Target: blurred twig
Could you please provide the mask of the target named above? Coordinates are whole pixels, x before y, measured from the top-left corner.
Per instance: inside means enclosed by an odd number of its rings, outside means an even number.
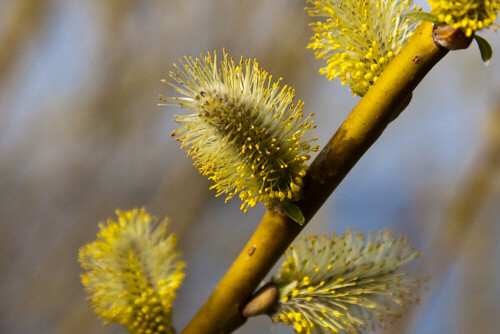
[[[445,212],[438,227],[433,231],[428,244],[427,250],[425,250],[427,261],[423,262],[422,266],[419,271],[431,276],[431,286],[430,291],[426,293],[426,297],[422,299],[423,306],[414,310],[410,316],[406,317],[404,322],[399,322],[387,332],[395,333],[409,332],[409,328],[414,325],[420,314],[433,296],[433,292],[440,287],[448,271],[461,257],[461,252],[466,251],[480,253],[481,248],[488,247],[485,243],[474,249],[467,246],[467,240],[475,235],[479,229],[472,228],[478,223],[478,218],[483,208],[498,186],[494,181],[500,176],[500,106],[493,110],[488,118],[483,141],[478,155],[475,159],[468,172],[454,189],[449,201]],[[484,274],[475,270],[473,275],[477,277]],[[477,285],[473,293],[477,295]],[[486,238],[482,242],[487,243]],[[483,299],[487,296],[482,294]],[[478,325],[474,321],[474,326]]]
[[[5,27],[0,44],[0,86],[4,84],[8,73],[19,56],[26,41],[32,38],[36,39],[36,35],[44,30],[39,27],[48,19],[49,1],[31,0],[17,0],[9,3],[10,8],[3,13],[7,16],[3,18]]]
[[[442,222],[434,234],[429,253],[433,255],[433,261],[426,270],[439,280],[448,268],[449,264],[457,259],[457,254],[461,251],[464,241],[470,229],[476,221],[478,215],[487,199],[491,194],[495,186],[494,179],[500,169],[500,108],[497,108],[491,115],[480,152],[461,184],[457,186],[451,198]]]

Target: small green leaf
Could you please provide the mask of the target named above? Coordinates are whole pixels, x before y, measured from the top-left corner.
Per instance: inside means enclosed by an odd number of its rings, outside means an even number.
[[[436,25],[442,25],[443,23],[439,21],[437,17],[430,13],[418,11],[414,11],[407,14],[406,13],[406,17],[412,18],[418,20],[431,22]]]
[[[291,291],[297,287],[299,281],[295,280],[291,282],[278,282],[277,284],[280,296],[280,298],[284,296],[286,296],[291,293]]]
[[[478,45],[481,55],[483,62],[487,65],[488,65],[493,53],[491,46],[486,39],[483,38],[477,35],[474,35],[474,39],[475,39]]]
[[[279,206],[283,213],[284,213],[290,218],[296,222],[300,225],[304,225],[305,219],[299,207],[295,204],[291,202],[281,202]]]

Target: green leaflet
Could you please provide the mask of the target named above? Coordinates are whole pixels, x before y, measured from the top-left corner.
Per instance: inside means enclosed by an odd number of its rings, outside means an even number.
[[[282,211],[290,218],[296,222],[300,225],[304,225],[305,219],[300,209],[295,203],[291,202],[281,202],[279,206]]]
[[[474,35],[474,39],[475,39],[478,45],[481,55],[483,62],[487,65],[488,65],[493,53],[491,46],[486,39],[476,35]]]
[[[437,17],[430,13],[418,11],[414,11],[416,12],[411,12],[405,15],[408,17],[416,20],[427,21],[428,21],[436,25],[442,25],[443,23],[439,21]]]

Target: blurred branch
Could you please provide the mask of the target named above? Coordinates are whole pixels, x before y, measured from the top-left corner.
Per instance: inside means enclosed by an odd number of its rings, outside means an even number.
[[[452,197],[442,222],[438,228],[431,243],[431,251],[433,255],[433,263],[432,268],[428,268],[434,277],[441,279],[444,273],[452,261],[457,258],[457,254],[462,248],[463,241],[481,209],[494,188],[494,184],[492,181],[500,169],[500,108],[497,108],[491,115],[482,145],[481,152],[475,161],[469,172],[464,178],[462,182],[457,188]]]
[[[500,107],[497,107],[491,114],[488,120],[484,138],[480,154],[471,168],[463,183],[453,198],[445,220],[447,226],[445,232],[443,229],[437,238],[442,238],[442,246],[449,251],[453,252],[458,246],[457,240],[461,240],[468,229],[474,221],[482,207],[483,204],[490,195],[494,187],[493,179],[500,169]]]
[[[14,1],[9,4],[13,7],[6,11],[8,13],[6,18],[4,18],[6,27],[3,33],[3,37],[0,41],[0,85],[2,85],[6,77],[14,62],[18,59],[24,45],[28,39],[41,32],[40,25],[45,22],[48,16],[46,14],[49,8],[48,1],[30,0],[20,0]]]
[[[430,298],[434,295],[432,291],[439,288],[449,269],[459,258],[460,253],[464,250],[468,238],[481,210],[497,187],[493,181],[499,175],[500,169],[500,106],[497,106],[488,118],[483,141],[479,154],[468,172],[454,190],[453,194],[449,200],[447,208],[443,218],[430,239],[427,252],[429,261],[424,262],[420,271],[432,275],[432,287],[427,294],[427,298],[422,301],[424,305],[430,302]],[[409,321],[401,322],[391,329],[392,333],[408,332],[413,321]],[[421,315],[415,309],[411,317],[415,320]]]

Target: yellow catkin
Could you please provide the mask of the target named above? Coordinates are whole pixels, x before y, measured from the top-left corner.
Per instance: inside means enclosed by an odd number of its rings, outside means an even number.
[[[175,235],[167,234],[167,222],[157,223],[143,210],[134,209],[130,211],[117,211],[117,220],[108,220],[106,225],[101,222],[97,240],[81,248],[79,254],[79,260],[85,272],[82,276],[82,282],[88,294],[91,303],[96,313],[107,322],[118,322],[133,333],[168,334],[173,334],[171,315],[172,302],[175,297],[175,291],[180,285],[184,276],[182,270],[184,263],[178,260],[178,254],[174,249],[176,242]],[[143,271],[148,268],[148,272]]]
[[[326,17],[326,22],[319,21],[311,24],[314,34],[308,48],[315,50],[316,58],[327,60],[327,65],[320,69],[320,73],[325,75],[330,80],[339,78],[342,84],[348,83],[352,91],[356,95],[363,96],[387,66],[389,60],[402,47],[414,30],[416,23],[403,15],[417,8],[412,5],[412,0],[362,1],[349,0],[345,1],[309,0],[310,7],[305,8],[311,16]]]
[[[404,238],[396,239],[387,231],[383,231],[374,236],[348,230],[345,236],[339,237],[334,234],[331,239],[325,236],[318,238],[314,236],[296,242],[285,255],[286,259],[277,277],[273,278],[280,288],[281,299],[276,312],[271,318],[276,322],[283,322],[294,327],[297,333],[312,333],[321,328],[324,333],[358,333],[360,329],[373,325],[381,324],[398,315],[402,306],[415,301],[414,291],[419,285],[419,279],[411,277],[399,271],[399,267],[420,255]]]
[[[259,67],[257,61],[248,59],[235,62],[224,50],[222,60],[218,64],[216,52],[196,59],[186,57],[177,68],[177,72],[170,73],[172,80],[171,84],[182,97],[159,97],[169,106],[178,106],[193,110],[189,115],[177,116],[176,120],[181,126],[171,134],[180,142],[194,160],[201,173],[208,176],[215,183],[211,188],[217,191],[216,196],[227,195],[226,201],[238,194],[242,202],[241,210],[246,211],[262,201],[268,207],[272,207],[283,201],[297,200],[307,166],[305,162],[310,158],[310,152],[317,151],[318,147],[311,147],[309,142],[317,139],[306,140],[302,137],[311,129],[315,127],[314,121],[310,120],[311,115],[304,117],[302,109],[305,103],[299,100],[294,103],[295,91],[287,86],[281,86],[281,79],[274,82],[267,72]]]
[[[429,0],[432,9],[432,13],[438,18],[438,20],[454,28],[461,28],[469,38],[475,31],[493,26],[496,32],[498,25],[495,23],[500,6],[500,1],[496,0],[481,1],[461,0]]]

